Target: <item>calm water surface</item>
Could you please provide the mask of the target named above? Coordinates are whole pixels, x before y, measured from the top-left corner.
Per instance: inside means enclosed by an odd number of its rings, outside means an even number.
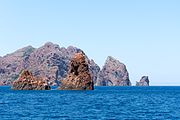
[[[0,120],[22,120],[31,120],[35,119],[39,120],[60,119],[69,119],[76,120],[81,119],[85,120],[92,119],[126,119],[180,119],[180,87],[96,87],[94,91],[59,91],[55,90],[47,91],[16,91],[10,90],[10,87],[0,87]]]

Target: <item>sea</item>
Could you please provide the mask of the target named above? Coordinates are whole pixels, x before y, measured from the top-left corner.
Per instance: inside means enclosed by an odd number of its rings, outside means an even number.
[[[0,120],[142,120],[173,120],[180,119],[180,87],[163,87],[159,86],[153,87],[95,87],[95,91],[58,91],[54,86],[53,90],[47,91],[15,91],[11,90],[9,86],[0,87]]]

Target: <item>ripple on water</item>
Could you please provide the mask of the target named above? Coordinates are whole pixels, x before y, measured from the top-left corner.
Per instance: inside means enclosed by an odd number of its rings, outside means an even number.
[[[13,91],[8,88],[10,87],[0,87],[0,120],[9,119],[56,119],[180,119],[180,87],[98,87],[93,91],[59,91],[55,90],[49,91]]]

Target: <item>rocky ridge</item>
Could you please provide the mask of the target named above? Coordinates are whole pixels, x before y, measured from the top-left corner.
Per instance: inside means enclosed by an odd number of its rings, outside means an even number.
[[[68,48],[62,47],[59,46],[59,45],[48,42],[41,47],[39,48],[34,48],[30,46],[25,47],[3,57],[0,57],[0,84],[3,85],[12,85],[13,81],[17,79],[19,75],[19,73],[23,70],[27,70],[31,71],[34,76],[39,77],[45,78],[50,84],[51,85],[55,85],[59,86],[62,79],[63,79],[67,76],[69,67],[69,64],[73,55],[77,53],[81,52],[85,53],[80,49],[72,46],[66,47]],[[90,73],[91,73],[91,78],[93,79],[95,87],[96,86],[130,86],[131,84],[130,80],[129,79],[129,75],[125,65],[112,57],[108,57],[104,66],[101,71],[99,66],[92,60],[90,60],[85,54],[85,58],[88,64]]]
[[[59,47],[59,45],[49,42],[47,43],[41,47],[36,49],[31,46],[28,46],[14,52],[14,53],[6,55],[0,59],[0,81],[2,85],[11,85],[13,81],[17,79],[21,70],[27,69],[28,70],[32,71],[33,75],[45,78],[49,81],[51,85],[59,85],[59,81],[65,77],[67,73],[68,69],[68,63],[70,62],[70,58],[76,53],[80,52],[84,52],[82,50],[72,46],[67,47],[69,48]],[[96,69],[95,63],[92,62],[92,64],[90,70],[92,70]],[[96,71],[91,71],[91,73],[97,74]],[[89,62],[90,65],[91,63],[87,56],[86,57],[86,58]],[[95,82],[96,77],[93,77]]]

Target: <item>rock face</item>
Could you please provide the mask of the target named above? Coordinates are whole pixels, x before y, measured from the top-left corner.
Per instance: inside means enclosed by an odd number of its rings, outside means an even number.
[[[100,69],[100,68],[92,59],[89,64],[89,69],[91,73],[91,76],[93,80],[95,86],[97,86],[98,80],[97,82],[97,77],[99,73]]]
[[[16,80],[18,77],[20,72],[25,69],[30,70],[34,76],[39,77],[45,78],[49,81],[50,85],[59,85],[59,80],[63,79],[67,74],[68,70],[68,64],[70,60],[74,54],[79,52],[83,52],[82,50],[72,46],[67,47],[69,48],[60,47],[59,45],[48,42],[41,47],[39,48],[33,48],[32,46],[28,46],[18,50],[11,54],[9,54],[3,57],[0,57],[0,81],[1,85],[11,85],[15,79]],[[89,62],[90,70],[93,75],[92,76],[95,82],[97,77],[96,76],[98,73],[98,66],[94,63],[89,60],[87,56],[86,57],[86,58]]]
[[[131,86],[131,83],[129,79],[129,75],[125,65],[112,57],[109,56],[106,61],[105,64],[102,69],[98,75],[97,81],[96,85],[99,86]]]
[[[33,48],[32,46],[28,46],[18,50],[13,53],[7,55],[2,57],[0,57],[0,85],[12,85],[13,81],[17,79],[19,75],[20,71],[25,69],[31,71],[32,73],[35,77],[39,77],[46,78],[46,79],[50,84],[54,86],[55,85],[59,86],[60,84],[60,80],[61,80],[66,77],[69,69],[70,69],[68,64],[71,60],[71,59],[76,53],[83,52],[82,50],[72,46],[66,47],[68,48],[60,47],[59,45],[48,42],[41,47],[39,48]],[[108,57],[108,58],[102,70],[100,72],[100,67],[92,60],[90,60],[85,54],[85,58],[88,64],[90,73],[93,80],[95,86],[127,86],[131,85],[126,67],[126,66],[118,61],[111,57]]]
[[[149,80],[148,76],[143,76],[140,81],[141,82],[136,82],[136,86],[149,86]]]
[[[8,54],[0,59],[0,81],[2,84],[3,85],[11,85],[13,81],[17,79],[21,70],[26,69],[29,65],[28,58],[29,60],[30,54],[36,49],[31,46],[28,46],[18,50],[11,54]]]
[[[93,80],[90,73],[88,63],[86,59],[85,54],[82,52],[78,53],[76,53],[73,57],[70,62],[69,73],[68,71],[67,77],[62,80],[61,79],[61,84],[59,88],[61,90],[93,90],[94,88],[93,84]]]
[[[13,90],[49,90],[51,89],[50,86],[46,80],[42,78],[38,77],[34,77],[31,72],[30,72],[26,70],[24,70],[20,75],[17,80],[14,81],[12,87]]]

